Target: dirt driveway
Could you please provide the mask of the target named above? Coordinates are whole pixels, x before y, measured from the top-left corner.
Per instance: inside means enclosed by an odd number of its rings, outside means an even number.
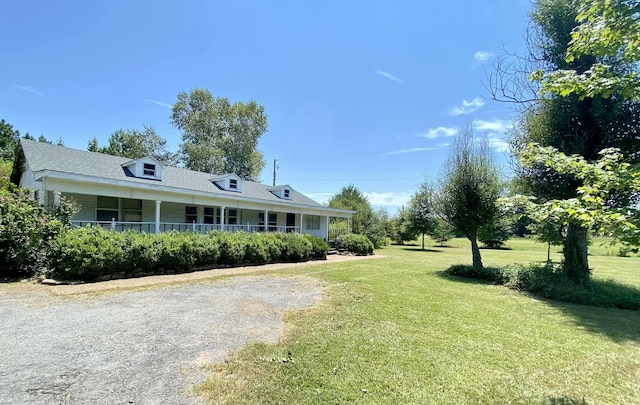
[[[191,386],[205,378],[200,365],[221,362],[233,351],[252,341],[277,342],[284,328],[282,312],[311,306],[321,299],[322,293],[315,280],[307,277],[276,277],[268,275],[235,277],[222,280],[210,279],[220,275],[250,273],[321,264],[326,262],[303,263],[214,270],[171,276],[157,276],[89,284],[49,287],[24,283],[0,286],[0,404],[193,404],[198,399],[189,396]],[[359,258],[331,257],[328,262],[354,260]]]

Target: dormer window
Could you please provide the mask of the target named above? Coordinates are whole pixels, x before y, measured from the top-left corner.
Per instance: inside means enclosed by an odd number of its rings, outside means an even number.
[[[152,157],[148,156],[142,158],[136,159],[123,164],[122,166],[128,176],[161,181],[163,171],[166,166],[161,162]]]
[[[210,181],[217,187],[223,190],[228,191],[238,192],[238,193],[242,192],[242,185],[243,183],[242,178],[234,174],[227,174],[221,176],[212,178]]]
[[[273,194],[279,198],[289,200],[293,199],[292,198],[292,193],[293,195],[292,188],[288,185],[279,185],[281,186],[276,186],[269,188],[269,191]]]
[[[148,163],[144,163],[144,175],[152,176],[155,177],[156,173],[156,166],[153,164]]]

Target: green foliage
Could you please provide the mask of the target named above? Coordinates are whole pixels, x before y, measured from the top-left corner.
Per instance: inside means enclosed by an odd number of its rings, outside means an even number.
[[[424,236],[433,232],[435,225],[435,212],[434,203],[435,193],[433,187],[426,181],[419,185],[419,190],[415,192],[411,199],[409,207],[409,221],[410,225],[417,234],[422,235],[422,248],[424,251]]]
[[[513,227],[513,222],[511,217],[504,214],[503,216],[496,218],[491,222],[481,227],[478,231],[478,239],[485,247],[494,249],[502,247],[511,236],[511,232]]]
[[[95,137],[89,141],[87,149],[90,151],[135,159],[143,157],[150,156],[167,165],[175,165],[177,162],[177,155],[167,150],[165,139],[157,135],[154,128],[149,126],[145,126],[142,132],[135,130],[126,130],[119,129],[110,135],[107,146],[100,147]]]
[[[14,158],[14,153],[19,141],[20,135],[19,131],[13,129],[12,125],[8,123],[2,118],[0,121],[0,160],[7,160],[12,161]]]
[[[576,286],[575,282],[565,274],[561,267],[555,267],[549,264],[544,265],[530,264],[514,264],[501,267],[488,267],[478,271],[471,266],[461,265],[455,265],[448,268],[447,272],[456,276],[490,281],[515,290],[529,292],[541,297],[583,305],[588,305],[636,310],[640,309],[640,291],[636,289],[610,281],[592,280],[580,286]]]
[[[598,61],[587,70],[567,69],[557,70],[546,73],[537,70],[532,76],[533,80],[541,81],[544,90],[561,95],[575,94],[582,98],[598,96],[609,97],[618,95],[625,99],[640,100],[640,78],[637,70],[637,63],[640,59],[640,16],[637,0],[581,0],[580,9],[576,19],[578,24],[572,33],[566,56],[567,63],[588,55],[598,56]],[[620,60],[630,65],[636,64],[633,68],[625,70],[616,70],[611,60]]]
[[[189,271],[199,267],[230,266],[246,264],[260,264],[283,261],[287,262],[326,258],[328,247],[324,241],[310,236],[293,233],[232,233],[213,231],[206,235],[189,232],[170,232],[159,234],[149,234],[132,231],[124,232],[116,232],[100,227],[88,227],[64,231],[51,241],[47,275],[60,280],[97,280],[104,276],[131,276],[138,273],[151,273],[165,271]]]
[[[329,201],[328,206],[332,208],[351,210],[356,211],[351,220],[351,232],[355,234],[366,235],[373,243],[377,247],[383,246],[386,242],[388,235],[387,227],[385,223],[380,223],[385,219],[380,219],[373,210],[367,198],[362,194],[358,188],[352,185],[342,188],[340,192],[332,197]]]
[[[265,164],[263,156],[257,149],[259,139],[267,129],[267,117],[262,106],[252,100],[246,104],[241,102],[231,104],[227,98],[214,98],[207,89],[194,88],[190,93],[182,92],[178,94],[178,99],[173,106],[171,120],[174,126],[182,131],[182,142],[180,146],[181,158],[185,166],[189,169],[217,174],[234,173],[246,180],[256,180]]]
[[[8,160],[4,160],[0,159],[0,190],[6,190],[9,188],[10,180],[10,175],[12,171],[13,162]]]
[[[445,246],[448,241],[453,238],[454,234],[454,230],[449,223],[445,221],[440,218],[436,218],[434,223],[434,227],[430,234],[431,238],[437,242],[441,246]]]
[[[10,184],[7,189],[0,189],[0,277],[28,277],[38,274],[46,265],[49,255],[49,247],[53,239],[59,234],[64,233],[68,225],[68,218],[76,213],[77,206],[73,201],[62,199],[59,208],[48,210],[38,205],[37,201],[33,200],[26,189],[19,189]]]
[[[357,234],[349,234],[347,235],[341,235],[337,237],[335,241],[335,245],[336,249],[340,250],[344,250],[353,253],[357,255],[369,255],[373,254],[374,250],[374,246],[372,242],[366,236]]]
[[[418,235],[415,229],[411,225],[409,208],[401,207],[398,211],[397,215],[390,220],[389,225],[389,233],[392,241],[398,244],[402,244],[408,241],[412,241],[416,239]]]
[[[307,240],[311,243],[312,249],[310,256],[311,259],[318,260],[322,260],[326,259],[326,257],[329,251],[329,245],[323,239],[310,235],[306,234],[305,236]]]
[[[441,181],[437,204],[439,213],[454,227],[461,232],[471,241],[473,265],[478,270],[483,267],[481,256],[477,243],[478,230],[482,227],[493,222],[499,213],[497,201],[501,194],[502,188],[498,167],[493,160],[487,139],[482,139],[478,143],[474,138],[470,124],[462,130],[457,136],[445,166]]]

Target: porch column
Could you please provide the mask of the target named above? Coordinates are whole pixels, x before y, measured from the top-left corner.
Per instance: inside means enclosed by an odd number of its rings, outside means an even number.
[[[60,205],[60,201],[61,193],[60,191],[55,191],[53,192],[54,198],[54,202],[53,200],[54,206],[58,206]]]
[[[326,225],[325,240],[328,241],[329,241],[329,229],[330,217],[328,216],[326,216]]]
[[[347,226],[346,233],[349,234],[350,232],[350,226],[351,218],[347,218]]]
[[[221,225],[221,230],[224,231],[225,231],[225,207],[223,206],[219,209],[221,209],[220,217]]]
[[[304,233],[303,230],[303,225],[304,215],[302,212],[300,215],[300,220],[299,233]]]
[[[269,231],[268,224],[268,216],[269,212],[270,211],[266,210],[264,212],[264,232],[268,232]]]
[[[155,203],[155,232],[156,234],[160,233],[160,208],[161,202],[160,200],[156,200]]]

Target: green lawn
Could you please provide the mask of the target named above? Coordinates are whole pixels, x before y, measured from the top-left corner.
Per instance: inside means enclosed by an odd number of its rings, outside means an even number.
[[[493,285],[448,276],[441,273],[453,263],[470,263],[471,256],[467,241],[456,239],[445,248],[431,247],[425,252],[414,246],[394,246],[376,251],[382,258],[307,267],[283,273],[303,274],[319,279],[326,293],[325,299],[316,307],[287,315],[288,331],[278,345],[252,344],[239,351],[226,364],[210,366],[210,379],[195,389],[212,403],[324,404],[640,404],[640,311],[599,308],[543,300]],[[640,289],[640,257],[590,256],[595,278],[614,279]],[[482,250],[485,266],[546,260],[546,246],[521,239],[509,242],[510,250]],[[559,260],[558,248],[554,248],[553,260]]]

